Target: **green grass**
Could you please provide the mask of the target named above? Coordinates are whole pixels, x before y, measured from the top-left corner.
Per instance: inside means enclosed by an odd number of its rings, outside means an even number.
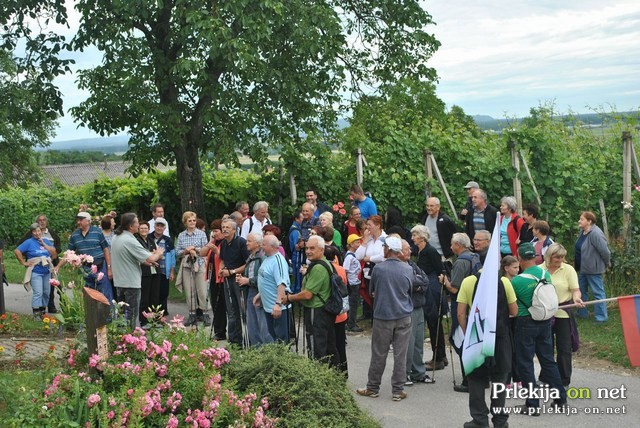
[[[21,406],[26,404],[29,400],[42,392],[46,386],[46,383],[52,372],[51,368],[44,369],[26,370],[18,368],[14,369],[5,369],[0,371],[0,419],[5,421],[10,417],[15,416],[15,410]]]
[[[621,322],[620,313],[617,305],[613,305],[608,308],[609,321],[604,324],[596,324],[592,317],[588,319],[578,319],[578,327],[580,335],[581,345],[578,355],[583,358],[595,358],[609,361],[613,364],[627,368],[631,367],[627,354]]]
[[[7,278],[10,283],[14,283],[21,284],[23,280],[26,268],[20,264],[11,251],[11,254],[5,252],[5,271]],[[80,276],[77,270],[69,266],[64,266],[59,272],[58,279],[65,283],[72,280],[78,282]]]
[[[5,271],[9,282],[19,284],[22,282],[26,268],[20,264],[11,251],[5,253]],[[81,281],[80,276],[76,269],[69,267],[64,267],[59,271],[58,279],[65,283],[72,280],[77,284]],[[184,294],[179,292],[175,287],[173,282],[170,284],[169,300],[176,302],[184,302],[185,298]]]

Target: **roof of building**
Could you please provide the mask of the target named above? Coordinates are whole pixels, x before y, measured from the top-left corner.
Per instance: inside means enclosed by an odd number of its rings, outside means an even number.
[[[83,185],[94,181],[101,178],[127,178],[132,176],[125,170],[131,165],[131,161],[111,161],[105,162],[74,164],[48,165],[41,167],[43,172],[43,181],[45,185],[50,186],[56,181],[71,186]],[[170,166],[158,165],[156,168],[160,171],[165,171],[175,168]]]

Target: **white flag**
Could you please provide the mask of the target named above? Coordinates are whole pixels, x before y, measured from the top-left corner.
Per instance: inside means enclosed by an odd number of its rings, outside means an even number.
[[[484,363],[486,357],[494,357],[496,336],[498,284],[500,265],[500,222],[498,213],[490,244],[480,277],[476,286],[476,292],[468,317],[462,353],[462,357],[465,373],[468,374]]]

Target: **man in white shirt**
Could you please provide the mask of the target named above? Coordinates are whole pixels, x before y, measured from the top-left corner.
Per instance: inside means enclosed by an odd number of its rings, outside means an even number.
[[[164,218],[164,207],[162,204],[158,203],[152,207],[152,213],[153,217],[152,219],[148,221],[150,230],[152,231],[156,229],[154,229],[155,224],[155,220],[160,217],[160,218]],[[168,222],[167,221],[166,226],[164,231],[164,235],[170,237],[169,228]]]
[[[253,209],[254,215],[244,221],[241,230],[241,237],[247,239],[248,235],[253,232],[261,232],[264,225],[271,224],[270,218],[269,220],[268,215],[268,210],[269,204],[265,201],[259,201],[254,204]]]

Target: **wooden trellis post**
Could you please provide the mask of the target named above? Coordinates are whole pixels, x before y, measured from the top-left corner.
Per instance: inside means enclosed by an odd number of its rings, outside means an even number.
[[[423,153],[423,157],[426,171],[428,179],[432,179],[435,171],[436,177],[451,210],[452,216],[456,216],[457,212],[450,196],[443,178],[441,174],[434,156],[430,151],[426,150]],[[430,198],[431,195],[430,186],[428,180],[425,184],[425,195]]]
[[[423,150],[423,162],[427,177],[427,179],[424,186],[425,190],[425,202],[431,195],[431,181],[433,178],[433,172],[432,165],[430,159],[431,153],[427,150]]]
[[[626,131],[622,133],[623,153],[623,206],[631,205],[631,165],[633,148],[631,136],[630,132]],[[630,218],[630,209],[623,209],[623,239],[626,241],[628,234]]]
[[[289,176],[290,188],[290,192],[292,204],[294,206],[296,206],[297,202],[297,192],[295,179],[295,175],[292,173],[290,173]]]
[[[516,200],[517,211],[519,215],[522,215],[522,197],[521,184],[519,176],[520,172],[520,159],[518,155],[518,151],[516,149],[516,142],[510,139],[509,144],[512,160],[512,165],[515,171],[515,174],[513,180],[513,184],[514,196]]]
[[[358,186],[362,187],[363,181],[363,167],[364,161],[362,153],[362,151],[359,147],[356,151],[356,172],[357,176],[356,178],[356,182]]]

